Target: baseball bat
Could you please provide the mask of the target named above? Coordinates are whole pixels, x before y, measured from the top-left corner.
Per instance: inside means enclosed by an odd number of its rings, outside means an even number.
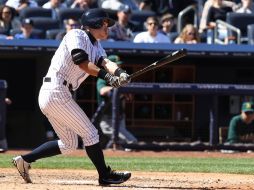
[[[146,67],[144,67],[144,68],[133,73],[128,77],[131,79],[132,79],[142,74],[147,72],[148,71],[152,70],[165,65],[175,61],[187,55],[187,50],[185,49],[182,49],[175,51],[172,53],[151,64]]]

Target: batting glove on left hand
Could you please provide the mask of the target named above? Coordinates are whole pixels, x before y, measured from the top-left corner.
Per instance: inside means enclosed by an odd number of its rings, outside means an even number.
[[[131,80],[129,76],[126,72],[124,72],[120,74],[119,80],[120,86],[124,86],[131,82]]]
[[[115,88],[119,88],[121,86],[120,82],[120,78],[116,76],[114,76],[109,73],[108,72],[105,76],[104,80],[111,86]]]

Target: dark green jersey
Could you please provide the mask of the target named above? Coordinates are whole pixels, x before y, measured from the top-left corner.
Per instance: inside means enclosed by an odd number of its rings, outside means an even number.
[[[109,100],[110,102],[110,104],[109,104],[110,106],[107,106],[107,108],[104,113],[110,115],[111,115],[112,109],[111,107],[112,107],[110,96],[102,96],[100,95],[100,91],[103,87],[108,86],[107,82],[104,80],[99,78],[98,77],[96,86],[97,90],[97,97],[98,105],[100,105],[102,101],[105,101],[105,103],[108,103]],[[122,116],[122,114],[121,114],[123,111],[123,106],[124,105],[120,104],[120,108],[119,113],[120,111],[120,116]],[[123,101],[122,102],[123,104]]]
[[[105,80],[99,78],[98,77],[96,86],[97,90],[97,97],[98,105],[103,101],[105,101],[105,97],[104,97],[100,95],[100,91],[103,87],[107,86],[107,84]]]
[[[241,115],[236,115],[238,116],[235,116],[231,119],[228,131],[228,135],[227,142],[232,143],[240,143],[240,136],[241,136],[252,133],[254,132],[254,121],[250,122],[252,123],[247,124],[244,122],[243,121]]]

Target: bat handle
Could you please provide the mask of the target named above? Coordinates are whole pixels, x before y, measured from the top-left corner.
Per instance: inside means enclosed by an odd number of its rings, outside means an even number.
[[[178,54],[182,56],[183,56],[187,55],[187,50],[184,48],[181,49],[172,53],[172,56],[176,55],[174,54]]]

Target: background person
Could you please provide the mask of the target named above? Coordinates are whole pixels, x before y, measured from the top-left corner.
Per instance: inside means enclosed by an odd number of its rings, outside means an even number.
[[[109,40],[120,41],[130,41],[132,40],[134,36],[134,32],[141,31],[143,30],[139,27],[139,25],[131,21],[130,22],[131,14],[131,10],[128,5],[122,5],[119,8],[118,12],[117,10],[117,16],[118,20],[117,20],[116,24],[109,29]]]
[[[105,80],[101,79],[97,79],[97,84],[96,82],[97,90],[97,97],[98,105],[101,105],[102,101],[105,104],[106,108],[101,119],[99,123],[99,125],[104,135],[108,136],[111,140],[112,133],[113,135],[112,120],[112,107],[111,100],[112,86],[109,86]],[[137,138],[130,132],[128,131],[126,127],[125,114],[125,101],[130,101],[133,97],[129,94],[124,94],[121,98],[120,116],[119,127],[119,138],[122,142],[127,143],[132,143],[137,142]],[[120,61],[120,57],[116,55],[111,55],[107,57],[109,58],[108,59],[118,64],[118,65],[123,63]],[[110,106],[106,105],[110,103]]]
[[[148,17],[145,24],[146,25],[147,31],[141,32],[137,34],[133,40],[134,43],[170,43],[170,39],[165,35],[160,32],[159,31],[159,22],[157,18],[158,17],[152,16],[150,17]]]
[[[9,0],[5,3],[8,7],[9,6],[15,9],[18,13],[23,9],[27,7],[38,7],[38,3],[36,1],[32,0]]]
[[[16,10],[13,8],[5,5],[1,5],[3,6],[0,6],[0,33],[6,35],[6,36],[10,35],[11,28],[12,29],[20,29],[21,25],[20,21],[19,20],[16,16]]]
[[[173,41],[174,37],[176,37],[177,32],[175,30],[175,24],[173,15],[169,13],[167,13],[163,15],[162,16],[160,20],[161,26],[160,32],[165,35],[169,37],[170,41]]]
[[[208,11],[207,20],[207,29],[208,27],[210,31],[208,31],[209,33],[208,38],[212,36],[214,36],[214,30],[216,26],[216,21],[219,20],[226,21],[226,14],[233,11],[232,7],[224,5],[222,0],[213,0],[212,5],[209,9]],[[218,38],[224,41],[224,43],[228,42],[227,36],[228,38],[228,32],[226,28],[222,25],[219,24],[218,27]]]
[[[252,102],[244,102],[242,105],[241,112],[240,114],[233,117],[230,121],[229,127],[228,130],[227,142],[231,144],[234,143],[254,143],[254,103]]]
[[[237,13],[244,13],[253,14],[254,12],[254,7],[253,0],[241,0],[240,6],[234,11]]]
[[[77,29],[81,27],[81,26],[78,20],[77,20],[71,18],[64,20],[64,22],[65,30],[64,31],[60,31],[56,36],[55,39],[58,40],[62,40],[63,38],[66,34],[68,32],[72,29]]]
[[[207,20],[208,12],[213,3],[213,0],[206,0],[203,7],[201,12],[201,16],[199,26],[199,33],[202,34],[208,29],[209,29],[209,28],[207,24]],[[226,6],[232,7],[233,11],[236,6],[236,3],[232,1],[228,0],[222,0],[222,4],[225,6]]]
[[[41,38],[37,35],[31,32],[33,32],[34,25],[33,27],[33,21],[31,19],[25,18],[27,19],[22,20],[21,31],[21,33],[18,33],[13,36],[13,38],[11,37],[7,38],[10,39],[39,39]]]
[[[197,28],[192,24],[187,24],[183,29],[178,37],[175,39],[174,43],[177,44],[183,43],[190,44],[196,44],[200,42],[199,34]]]
[[[92,1],[94,0],[73,0],[73,2],[71,2],[70,8],[78,8],[84,10],[84,11],[87,10],[91,8],[96,8],[94,4],[96,4]],[[67,1],[68,3],[68,0]]]
[[[138,6],[136,2],[132,0],[98,0],[98,3],[99,7],[103,8],[104,9],[112,10],[116,11],[120,9],[118,8],[123,5],[125,5],[129,6],[132,11],[134,10],[138,10]]]
[[[58,19],[58,12],[60,9],[67,8],[67,7],[66,3],[61,1],[62,0],[50,0],[41,6],[43,7],[41,8],[50,9],[51,9],[52,13],[52,19]]]

